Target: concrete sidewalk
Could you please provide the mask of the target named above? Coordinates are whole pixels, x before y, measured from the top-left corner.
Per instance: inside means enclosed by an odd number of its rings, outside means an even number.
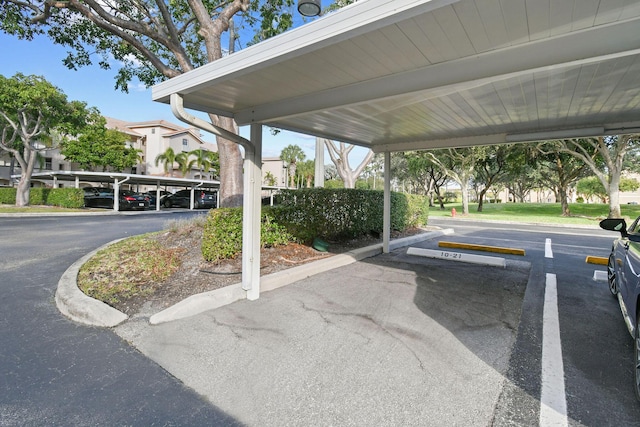
[[[517,329],[529,271],[529,263],[509,261],[506,269],[457,263],[455,279],[448,261],[406,256],[406,247],[308,277],[287,286],[265,293],[256,301],[243,300],[189,317],[151,326],[146,318],[134,318],[116,327],[115,332],[180,380],[241,423],[252,426],[398,426],[448,425],[483,426],[490,425],[498,398],[506,382],[505,376]]]

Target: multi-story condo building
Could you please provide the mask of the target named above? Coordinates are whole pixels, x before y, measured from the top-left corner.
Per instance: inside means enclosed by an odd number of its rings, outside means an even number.
[[[202,171],[195,166],[185,175],[179,170],[177,162],[170,166],[166,173],[164,163],[160,162],[156,164],[156,158],[171,148],[175,154],[200,150],[217,152],[216,144],[204,141],[198,129],[192,128],[185,128],[163,120],[139,122],[131,122],[107,117],[107,127],[118,130],[129,136],[128,145],[140,151],[140,162],[132,168],[121,172],[142,175],[210,180],[218,179],[218,170]],[[44,153],[42,164],[37,166],[35,172],[60,171],[77,171],[81,170],[79,166],[64,159],[58,150],[51,150]],[[278,158],[265,158],[263,168],[263,185],[267,186],[275,181],[275,186],[280,187],[286,185],[286,170],[283,166],[283,162]],[[7,153],[0,152],[0,186],[11,186],[11,174],[15,175],[20,173],[19,165],[11,160]],[[52,181],[45,179],[34,178],[32,186],[53,186]],[[83,181],[79,184],[83,187],[98,185],[95,183]],[[76,185],[71,182],[60,182],[55,185],[62,186]],[[147,191],[147,188],[140,188],[139,191]]]

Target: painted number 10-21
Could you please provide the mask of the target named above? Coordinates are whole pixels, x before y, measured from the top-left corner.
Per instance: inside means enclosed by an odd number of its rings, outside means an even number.
[[[462,259],[462,253],[448,252],[442,251],[441,253],[441,257],[445,258],[456,259]]]

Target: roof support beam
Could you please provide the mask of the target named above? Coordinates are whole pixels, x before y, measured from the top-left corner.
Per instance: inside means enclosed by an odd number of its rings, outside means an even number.
[[[251,142],[241,136],[196,117],[189,113],[184,108],[184,101],[182,95],[173,92],[170,97],[171,109],[175,116],[182,121],[192,125],[198,128],[209,132],[215,135],[236,143],[241,145],[246,149],[251,147]]]

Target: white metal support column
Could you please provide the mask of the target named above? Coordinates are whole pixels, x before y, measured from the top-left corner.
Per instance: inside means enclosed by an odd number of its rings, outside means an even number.
[[[251,124],[251,147],[245,146],[244,176],[243,223],[242,266],[242,287],[247,293],[247,300],[255,300],[259,298],[260,290],[260,230],[261,208],[261,178],[262,156],[262,124]]]
[[[259,298],[260,288],[260,234],[262,162],[262,124],[251,124],[251,135],[249,140],[205,121],[188,113],[184,108],[182,95],[173,92],[170,97],[171,107],[175,116],[181,120],[205,131],[242,145],[245,151],[244,167],[243,226],[242,255],[242,287],[247,293],[247,300],[255,300]]]
[[[114,180],[114,193],[113,191],[114,197],[113,210],[116,212],[120,211],[119,210],[119,193],[120,185],[119,181],[116,177]]]
[[[384,152],[384,185],[383,208],[383,253],[389,253],[389,248],[391,225],[391,217],[390,176],[390,152]]]
[[[156,211],[160,211],[160,195],[161,197],[160,190],[160,181],[157,181],[156,184],[156,205],[155,207]]]

